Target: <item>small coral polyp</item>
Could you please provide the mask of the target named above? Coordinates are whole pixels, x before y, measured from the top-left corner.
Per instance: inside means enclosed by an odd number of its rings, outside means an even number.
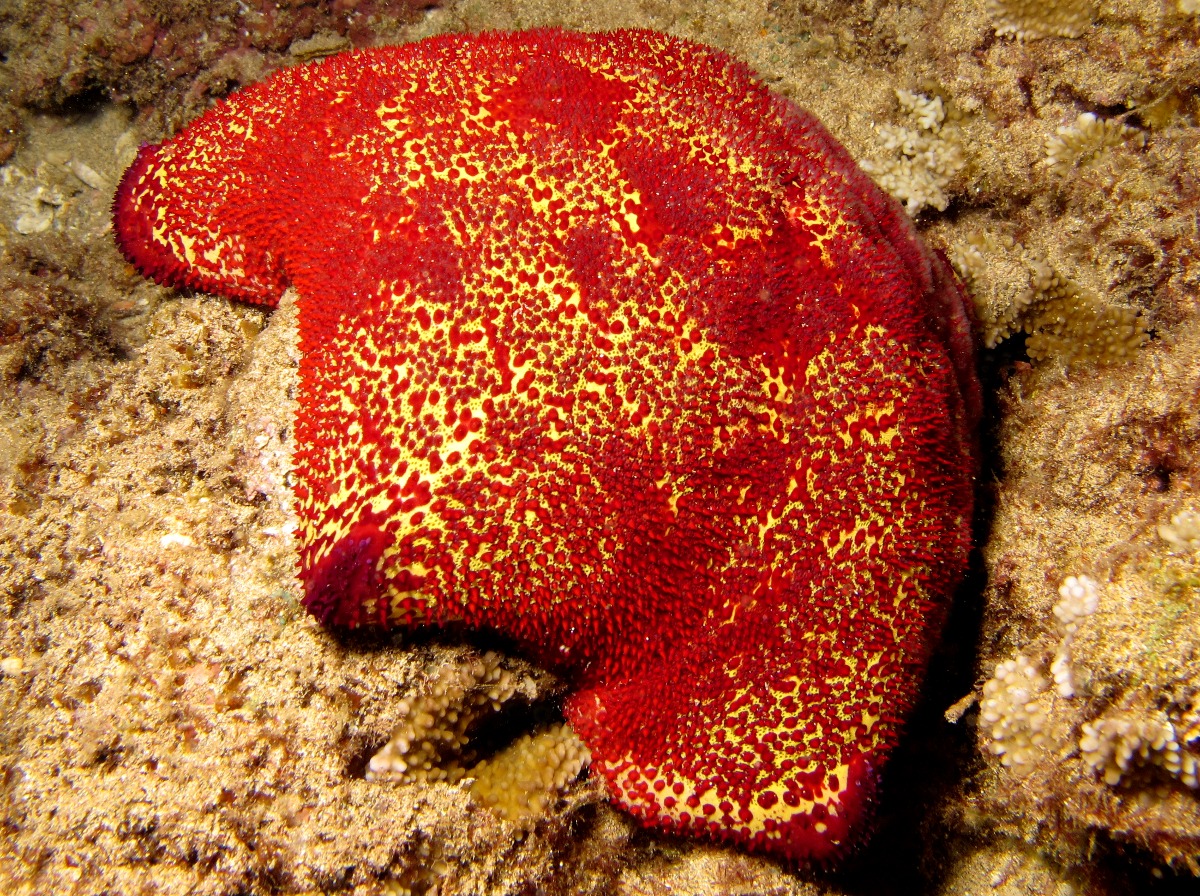
[[[114,232],[126,256],[151,277],[273,307],[286,287],[297,289],[301,362],[294,472],[305,605],[325,624],[344,627],[460,624],[505,633],[529,656],[572,682],[564,714],[586,749],[532,744],[568,768],[587,751],[616,802],[650,825],[798,860],[832,860],[859,839],[879,772],[897,738],[969,550],[979,393],[964,297],[948,266],[920,243],[900,206],[877,189],[815,118],[756,83],[745,67],[721,52],[652,32],[577,34],[552,31],[438,37],[417,44],[351,53],[280,72],[218,105],[169,142],[144,148],[120,184]]]

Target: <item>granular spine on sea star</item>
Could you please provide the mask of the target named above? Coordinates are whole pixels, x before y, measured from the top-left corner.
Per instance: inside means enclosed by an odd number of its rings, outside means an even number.
[[[978,392],[962,296],[946,265],[922,246],[898,206],[876,189],[814,118],[755,82],[745,67],[720,52],[652,32],[534,33],[439,37],[408,46],[358,52],[287,70],[232,96],[165,144],[142,149],[115,199],[116,236],[127,257],[156,279],[272,306],[287,285],[298,290],[301,359],[295,471],[306,607],[335,626],[461,624],[503,631],[529,655],[573,681],[564,711],[617,802],[647,823],[801,860],[843,853],[870,801],[876,773],[896,738],[969,547]]]

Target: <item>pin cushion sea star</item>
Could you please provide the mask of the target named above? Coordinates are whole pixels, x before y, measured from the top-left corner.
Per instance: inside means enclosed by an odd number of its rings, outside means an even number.
[[[844,852],[871,800],[876,774],[918,689],[925,661],[968,554],[979,398],[963,296],[944,263],[921,245],[897,204],[877,190],[815,118],[757,84],[744,66],[721,52],[652,32],[577,34],[552,30],[433,38],[413,45],[355,52],[283,71],[230,97],[167,142],[143,148],[119,186],[114,208],[117,239],[126,257],[154,279],[272,306],[289,285],[298,291],[301,364],[294,461],[304,605],[324,623],[345,627],[459,623],[509,634],[530,657],[569,676],[574,688],[563,708],[616,802],[649,824],[795,859],[827,859]]]

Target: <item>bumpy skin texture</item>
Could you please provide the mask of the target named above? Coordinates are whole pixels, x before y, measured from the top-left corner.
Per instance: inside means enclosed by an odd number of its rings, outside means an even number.
[[[352,53],[284,71],[231,97],[163,145],[145,147],[121,183],[115,205],[116,236],[126,256],[152,278],[272,306],[287,285],[298,289],[302,357],[295,461],[305,605],[326,624],[409,626],[454,622],[501,631],[576,683],[565,710],[618,803],[649,824],[798,860],[835,858],[854,839],[969,551],[978,393],[962,296],[944,264],[921,246],[898,206],[874,187],[814,118],[755,83],[744,66],[718,51],[646,31],[588,35],[545,32],[439,37],[413,45]]]

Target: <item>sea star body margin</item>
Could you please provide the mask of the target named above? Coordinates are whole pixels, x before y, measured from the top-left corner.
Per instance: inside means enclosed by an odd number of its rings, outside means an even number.
[[[856,837],[880,767],[918,690],[925,662],[969,549],[978,393],[963,297],[945,264],[921,245],[899,207],[877,189],[814,118],[756,83],[745,67],[718,51],[648,31],[582,35],[552,31],[439,37],[408,46],[356,52],[286,70],[235,94],[166,143],[144,148],[117,190],[114,225],[122,252],[151,278],[273,306],[287,285],[299,291],[300,381],[294,470],[306,607],[331,626],[461,624],[498,630],[575,683],[564,709],[617,802],[649,824],[798,860],[836,858]]]

